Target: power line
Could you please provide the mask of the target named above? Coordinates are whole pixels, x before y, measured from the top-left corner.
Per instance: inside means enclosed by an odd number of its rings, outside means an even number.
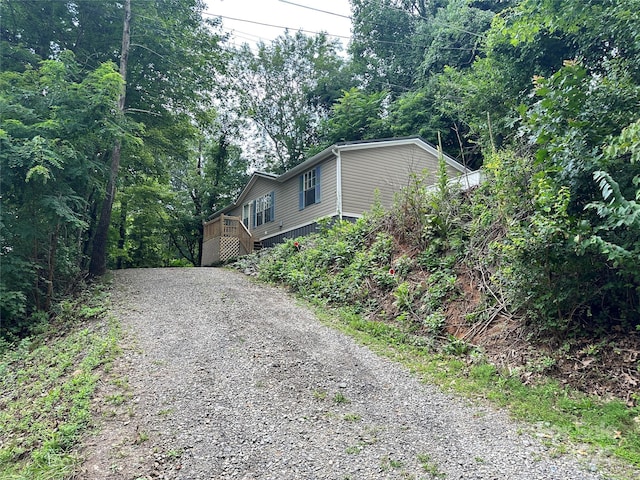
[[[283,3],[284,3],[311,10],[316,11],[327,14],[347,19],[352,20],[352,17],[320,9],[300,4],[296,3],[286,0],[278,0]]]
[[[240,19],[240,18],[214,14],[209,12],[205,12],[201,13],[208,16],[217,17],[229,20],[260,25],[275,28],[296,31],[318,35],[321,34],[325,34],[332,37],[347,39],[351,39],[353,37],[337,34],[333,34],[326,32],[321,32],[306,30],[305,29],[272,24],[244,19]],[[371,41],[377,43],[381,43],[401,46],[414,47],[415,45],[404,42],[398,42],[372,39]],[[233,29],[226,28],[228,30],[233,31]]]
[[[249,23],[273,28],[283,29],[303,32],[316,35],[325,34],[332,37],[347,39],[349,39],[352,37],[343,35],[333,34],[326,32],[320,32],[280,25],[271,24],[267,23],[244,19],[239,18],[220,15],[208,12],[202,12],[203,16],[204,15],[221,18],[234,21]]]
[[[253,24],[274,28],[283,29],[294,31],[299,31],[305,33],[316,35],[324,34],[331,37],[346,39],[352,39],[352,36],[348,36],[336,34],[332,34],[328,32],[320,32],[308,30],[305,29],[267,23],[215,14],[208,12],[202,12],[203,15],[222,18],[229,20]],[[411,48],[420,47],[420,44],[413,44],[405,42],[401,42],[385,40],[379,40],[372,38],[368,40],[373,43],[410,47]],[[441,25],[470,34],[481,39],[482,35],[476,34],[449,24],[440,23]],[[443,50],[470,50],[472,49],[449,47],[439,47]],[[304,8],[312,8],[301,5],[297,5]],[[288,3],[292,3],[284,0],[279,0]],[[233,29],[226,28],[232,31]]]

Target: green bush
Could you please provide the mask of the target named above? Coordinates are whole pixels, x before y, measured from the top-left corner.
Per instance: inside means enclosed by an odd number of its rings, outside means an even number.
[[[261,260],[259,270],[261,278],[286,284],[306,297],[340,305],[350,305],[375,316],[396,320],[411,329],[420,328],[434,335],[444,326],[447,303],[458,295],[457,278],[462,271],[482,287],[485,297],[478,299],[477,309],[500,308],[527,320],[533,331],[565,334],[570,331],[607,329],[616,326],[631,330],[640,324],[639,295],[640,234],[639,173],[631,180],[636,190],[629,190],[629,167],[624,174],[624,187],[603,170],[595,174],[600,195],[578,212],[572,186],[565,183],[548,151],[536,160],[529,149],[497,151],[486,159],[486,182],[479,188],[467,193],[447,186],[441,171],[436,187],[429,188],[424,177],[415,176],[409,187],[398,195],[394,208],[387,212],[380,209],[356,222],[326,223],[318,234],[279,245]],[[610,138],[600,157],[591,161],[602,165],[620,165],[625,162],[637,169],[640,122]]]

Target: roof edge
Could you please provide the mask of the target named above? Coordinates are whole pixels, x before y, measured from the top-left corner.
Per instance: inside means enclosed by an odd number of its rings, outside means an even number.
[[[363,140],[340,142],[334,144],[324,149],[318,153],[282,174],[278,175],[266,172],[259,171],[253,172],[251,177],[234,202],[210,215],[207,219],[212,219],[233,209],[239,205],[250,188],[255,183],[257,178],[264,178],[268,180],[272,180],[282,183],[297,174],[310,168],[340,151],[346,151],[390,146],[408,144],[414,144],[437,157],[441,155],[447,164],[459,171],[463,173],[471,173],[472,171],[462,164],[437,148],[420,136],[407,136],[403,137],[394,137],[378,139]]]
[[[252,185],[257,181],[257,178],[263,178],[268,180],[277,181],[278,179],[278,175],[266,172],[256,171],[251,174],[251,178],[249,180],[243,188],[238,196],[235,201],[228,205],[214,212],[206,218],[207,220],[211,220],[218,216],[236,208],[242,201]]]

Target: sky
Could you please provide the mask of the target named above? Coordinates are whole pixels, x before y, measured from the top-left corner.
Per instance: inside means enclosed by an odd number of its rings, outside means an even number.
[[[232,33],[233,37],[229,42],[238,46],[245,42],[254,45],[259,41],[268,43],[284,32],[284,27],[288,27],[291,33],[301,29],[310,35],[321,31],[346,38],[339,38],[346,48],[350,34],[351,22],[349,18],[350,12],[349,0],[206,0],[208,7],[205,12],[214,16],[222,16],[223,31]],[[336,15],[323,12],[330,12]],[[260,24],[275,25],[270,26]]]

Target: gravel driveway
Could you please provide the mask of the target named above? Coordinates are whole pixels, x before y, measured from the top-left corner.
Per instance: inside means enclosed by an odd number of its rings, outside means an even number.
[[[88,440],[83,478],[268,479],[545,479],[601,479],[587,456],[578,461],[567,455],[554,459],[537,439],[522,432],[530,430],[509,420],[506,415],[484,406],[474,406],[420,382],[404,368],[377,356],[348,337],[321,324],[309,310],[297,305],[295,299],[282,290],[254,283],[236,271],[208,268],[183,269],[140,269],[115,272],[113,304],[131,342],[114,372],[115,378],[126,378],[131,399],[107,413],[100,434]]]

